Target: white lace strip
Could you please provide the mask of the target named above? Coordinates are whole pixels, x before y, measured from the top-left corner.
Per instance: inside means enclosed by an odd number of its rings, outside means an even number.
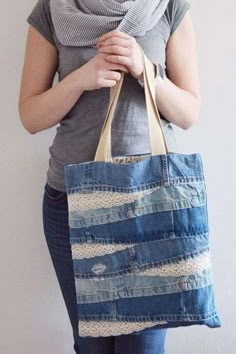
[[[167,321],[133,322],[118,321],[114,322],[110,321],[91,321],[79,320],[79,334],[81,337],[85,336],[89,336],[96,337],[100,336],[104,337],[109,336],[113,336],[132,333],[133,332],[143,330],[143,329],[152,327],[156,325],[167,324]]]
[[[204,252],[191,258],[185,260],[175,261],[169,264],[164,265],[150,268],[135,274],[142,276],[174,276],[189,275],[198,272],[200,272],[212,266],[211,257],[209,251]],[[113,253],[124,249],[132,246],[135,244],[85,244],[72,244],[71,246],[73,259],[79,259],[90,258],[94,257]]]
[[[187,260],[178,261],[174,263],[165,265],[164,266],[147,269],[139,273],[138,274],[138,275],[143,276],[156,276],[154,275],[163,276],[176,276],[189,275],[194,274],[194,273],[203,271],[203,270],[211,267],[211,257],[209,252],[208,251],[192,258],[188,258]]]
[[[195,257],[158,267],[154,267],[140,272],[138,275],[143,276],[153,276],[157,275],[162,276],[175,276],[192,274],[196,272],[199,272],[210,267],[211,267],[211,257],[209,252],[205,252]],[[134,245],[135,244],[85,244],[72,244],[72,259],[78,259],[91,258],[97,256],[111,254],[117,251],[123,250]]]
[[[81,259],[104,255],[113,253],[117,251],[123,250],[134,245],[135,244],[89,244],[85,243],[81,244],[77,243],[78,244],[72,244],[71,246],[72,254],[72,258],[75,259]]]
[[[83,210],[92,209],[105,208],[109,208],[113,206],[118,206],[123,205],[126,203],[130,203],[142,198],[146,195],[153,193],[153,192],[161,187],[157,186],[152,188],[147,189],[136,192],[113,192],[95,191],[91,193],[76,193],[68,194],[68,203],[70,211],[75,210]]]

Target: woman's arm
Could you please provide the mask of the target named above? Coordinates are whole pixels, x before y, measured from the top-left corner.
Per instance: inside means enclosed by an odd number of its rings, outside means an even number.
[[[180,24],[170,37],[167,44],[166,53],[166,66],[168,77],[163,80],[165,81],[156,84],[156,101],[159,110],[167,120],[184,129],[187,129],[191,127],[193,123],[197,121],[199,115],[201,103],[200,86],[198,72],[197,58],[195,36],[193,25],[189,11],[187,11]]]
[[[23,70],[22,75],[20,92],[18,104],[18,109],[21,121],[24,127],[29,133],[33,134],[51,127],[55,125],[61,120],[77,101],[83,92],[83,90],[80,86],[80,80],[77,79],[78,73],[74,71],[54,86],[52,86],[58,63],[58,54],[57,49],[38,32],[34,27],[30,25],[28,32]]]
[[[158,108],[165,118],[183,129],[187,129],[198,119],[201,101],[200,94],[200,87],[198,73],[196,47],[194,30],[189,10],[187,11],[177,28],[171,35],[168,41],[166,51],[166,64],[168,77],[162,83],[156,82],[156,100]],[[120,31],[111,31],[101,36],[98,41],[97,45],[99,52],[106,53],[106,60],[126,65],[133,77],[143,80],[143,61],[139,46],[134,38]]]
[[[121,75],[118,70],[128,71],[124,65],[117,63],[110,63],[105,60],[105,55],[100,53],[97,54],[85,64],[69,74],[62,80],[52,87],[53,81],[58,64],[58,52],[55,46],[42,36],[40,32],[30,25],[28,35],[23,69],[18,107],[21,121],[26,130],[32,134],[49,128],[55,125],[62,120],[64,116],[68,113],[80,97],[84,91],[97,89],[114,86],[120,78]]]

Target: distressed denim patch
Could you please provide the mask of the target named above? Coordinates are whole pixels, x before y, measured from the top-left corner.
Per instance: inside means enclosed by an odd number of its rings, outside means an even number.
[[[176,262],[184,259],[186,260],[195,256],[196,255],[209,249],[207,241],[207,234],[199,235],[193,238],[183,238],[159,240],[139,243],[135,245],[120,251],[114,253],[101,256],[98,256],[87,259],[74,259],[74,272],[77,277],[86,278],[97,276],[110,277],[123,274],[130,273],[135,269],[143,270],[151,268],[158,265],[160,266],[166,264]],[[94,268],[99,265],[98,271]]]

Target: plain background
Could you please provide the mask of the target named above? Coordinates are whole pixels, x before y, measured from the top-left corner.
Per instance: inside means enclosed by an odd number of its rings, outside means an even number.
[[[55,127],[31,136],[23,127],[20,122],[17,106],[26,37],[28,26],[26,19],[36,1],[30,0],[21,1],[9,0],[0,2],[0,41],[1,45],[0,68],[0,116],[1,120],[0,143],[1,172],[0,177],[0,225],[1,239],[0,274],[1,283],[0,302],[0,354],[73,354],[73,338],[69,320],[43,234],[41,207],[49,155],[48,150],[55,133]],[[191,12],[196,31],[202,95],[203,100],[201,115],[197,124],[187,131],[175,128],[178,143],[183,153],[200,152],[203,159],[208,196],[211,250],[215,279],[215,299],[222,323],[222,328],[213,329],[203,326],[169,329],[166,345],[167,354],[236,354],[235,295],[235,211],[236,189],[235,176],[236,152],[235,139],[236,132],[235,91],[236,71],[235,66],[236,44],[235,37],[236,29],[235,22],[236,2],[232,0],[225,2],[218,0],[199,0],[192,2]]]

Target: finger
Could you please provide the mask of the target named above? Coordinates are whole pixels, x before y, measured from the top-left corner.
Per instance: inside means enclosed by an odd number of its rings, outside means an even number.
[[[125,66],[124,65],[114,64],[117,66],[118,65],[119,70],[118,68],[118,70],[125,71],[123,72],[129,73],[129,69]]]
[[[100,48],[99,47],[99,52],[102,53],[114,54],[116,55],[129,56],[130,52],[129,48],[125,48],[120,46],[114,45],[106,45],[108,46],[104,46]]]
[[[112,80],[104,79],[104,78],[100,80],[103,87],[105,86],[108,87],[106,86],[110,87],[114,86],[118,83],[117,82],[116,80]]]
[[[106,66],[107,69],[110,70],[119,70],[123,71],[127,73],[129,73],[129,70],[125,65],[112,63],[110,62],[108,62]]]
[[[115,45],[123,47],[129,47],[131,43],[131,38],[130,36],[129,40],[122,38],[113,36],[101,42],[97,43],[97,48],[102,48],[108,45]]]
[[[120,80],[121,76],[121,75],[122,74],[117,71],[108,71],[110,70],[106,71],[106,76],[105,74],[106,78],[105,76],[106,79],[117,80],[117,81]]]
[[[104,58],[105,60],[110,62],[124,65],[129,68],[131,64],[131,61],[129,57],[116,55],[109,55]]]
[[[117,30],[113,30],[113,31],[108,32],[104,34],[100,37],[98,39],[97,43],[105,40],[113,36],[126,39],[129,39],[130,37],[129,35],[123,32]]]

